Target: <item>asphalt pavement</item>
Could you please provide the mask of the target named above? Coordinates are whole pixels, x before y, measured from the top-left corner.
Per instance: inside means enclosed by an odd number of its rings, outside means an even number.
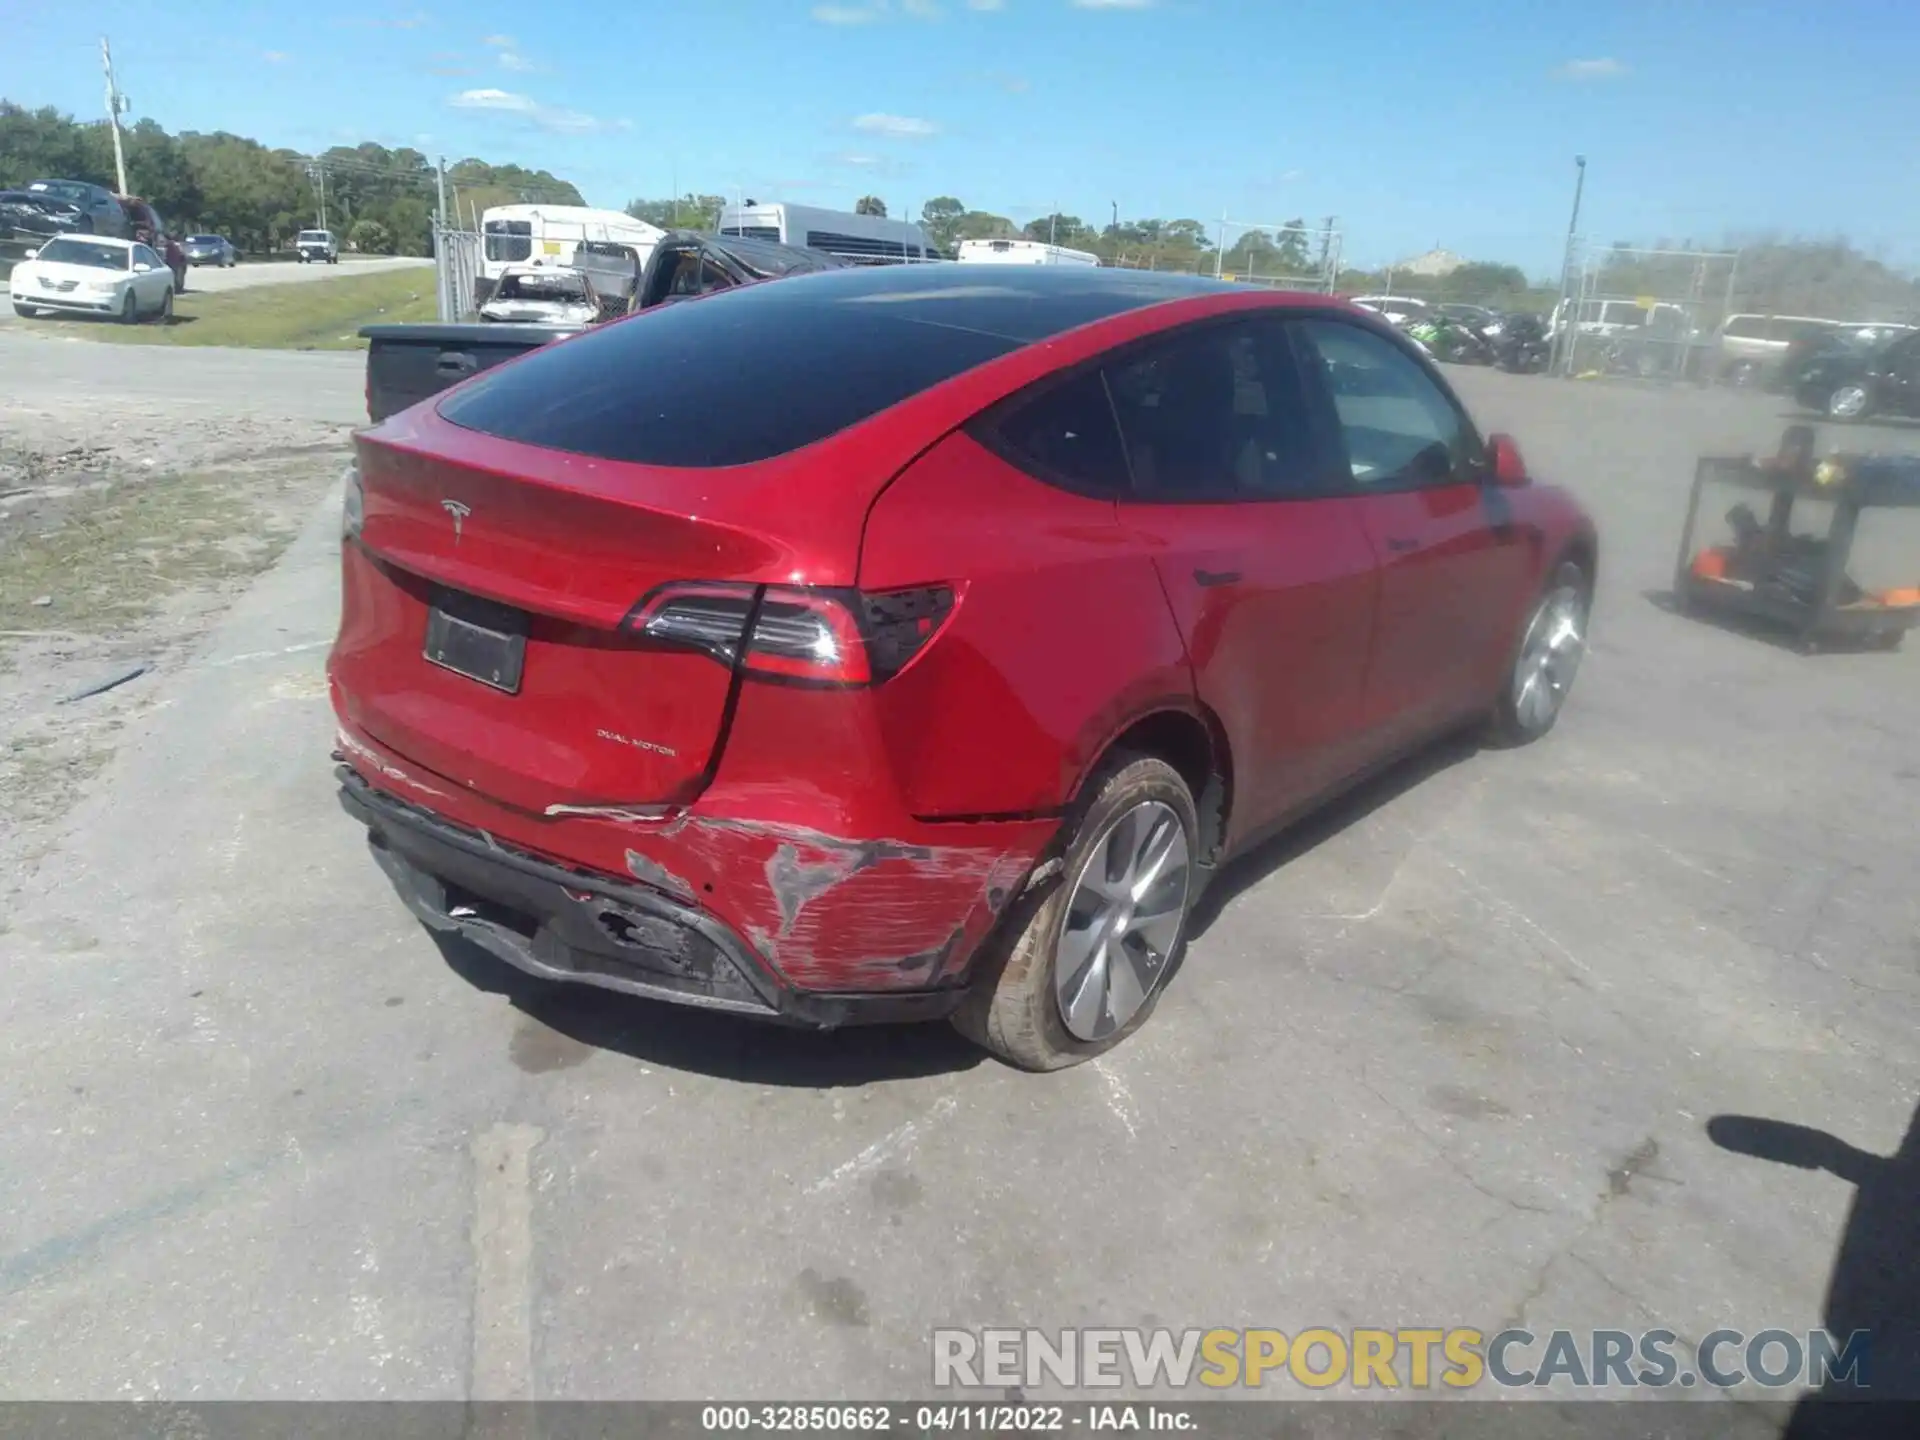
[[[187,668],[150,678],[164,701],[125,736],[27,904],[0,926],[0,1398],[870,1398],[926,1392],[934,1325],[1607,1326],[1680,1332],[1816,1326],[1853,1189],[1843,1180],[1719,1150],[1704,1125],[1726,1111],[1817,1125],[1868,1151],[1893,1151],[1920,1096],[1915,723],[1920,661],[1914,653],[1809,658],[1663,609],[1686,486],[1702,449],[1772,450],[1784,421],[1777,401],[1462,373],[1460,387],[1491,427],[1513,430],[1537,472],[1570,482],[1600,517],[1604,552],[1593,649],[1559,729],[1524,751],[1432,753],[1228,872],[1153,1023],[1101,1062],[1038,1078],[986,1061],[940,1027],[811,1036],[521,980],[475,952],[442,947],[405,913],[334,801],[322,659],[337,613],[335,498]],[[0,344],[0,387],[138,385],[357,417],[360,357],[171,351],[164,366],[125,367],[119,350]]]

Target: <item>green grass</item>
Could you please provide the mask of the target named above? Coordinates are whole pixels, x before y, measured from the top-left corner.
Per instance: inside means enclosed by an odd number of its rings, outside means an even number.
[[[79,499],[56,529],[15,538],[0,554],[0,630],[17,636],[55,627],[68,632],[111,635],[139,623],[175,591],[250,577],[270,564],[291,537],[291,527],[262,518],[259,491],[290,482],[281,473],[243,476],[213,472],[118,483]],[[327,470],[310,461],[280,468],[288,473]],[[33,604],[40,596],[53,599],[50,608]]]
[[[307,350],[348,350],[366,347],[357,332],[363,324],[425,322],[437,319],[434,273],[430,267],[411,267],[302,283],[262,286],[218,293],[189,292],[176,298],[174,322],[164,325],[152,321],[130,326],[91,317],[56,316],[44,311],[30,324],[78,337],[117,343],[212,346]]]

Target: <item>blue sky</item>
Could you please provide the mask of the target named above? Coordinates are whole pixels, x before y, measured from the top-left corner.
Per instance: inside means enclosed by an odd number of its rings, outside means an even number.
[[[1716,242],[1732,234],[1846,235],[1896,265],[1920,264],[1920,115],[1913,76],[1920,8],[1909,0],[1532,0],[1310,3],[1297,0],[554,0],[535,4],[336,0],[320,7],[196,0],[188,4],[20,5],[9,20],[0,95],[90,116],[102,113],[97,38],[107,32],[133,110],[173,129],[225,129],[308,151],[361,139],[552,169],[600,205],[693,189],[837,205],[877,192],[897,215],[940,193],[1023,220],[1057,207],[1101,224],[1113,214],[1265,222],[1338,216],[1350,260],[1374,265],[1433,247],[1555,271],[1566,227],[1576,152],[1590,158],[1582,229],[1595,240]]]

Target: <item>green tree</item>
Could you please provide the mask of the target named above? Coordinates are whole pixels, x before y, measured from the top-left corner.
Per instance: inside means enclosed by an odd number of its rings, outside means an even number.
[[[957,232],[959,222],[966,212],[965,206],[956,197],[940,196],[925,203],[922,208],[921,221],[923,228],[938,250],[952,254],[960,237]]]
[[[1024,238],[1066,246],[1081,246],[1096,239],[1095,233],[1080,217],[1056,213],[1031,221],[1022,231]]]
[[[395,253],[395,237],[385,224],[375,219],[365,218],[355,222],[347,232],[347,240],[350,247],[360,253],[386,255]]]
[[[888,213],[887,207],[884,201],[878,197],[869,195],[861,197],[856,203],[855,210],[856,215],[886,218]]]

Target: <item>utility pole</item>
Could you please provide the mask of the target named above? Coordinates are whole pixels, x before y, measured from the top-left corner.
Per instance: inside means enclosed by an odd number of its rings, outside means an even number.
[[[106,82],[106,104],[112,132],[118,194],[129,194],[119,117],[127,107],[126,99],[117,90],[107,36],[101,37],[101,52]]]
[[[1318,270],[1323,277],[1328,276],[1334,228],[1337,222],[1337,216],[1327,216],[1321,234],[1321,240],[1318,261]]]
[[[1559,371],[1563,357],[1570,363],[1573,346],[1569,342],[1577,333],[1579,317],[1577,305],[1571,315],[1567,310],[1575,244],[1584,185],[1584,178],[1587,161],[1585,155],[1576,155],[1577,175],[1570,222],[1564,254],[1558,307],[1562,322],[1554,337],[1554,351],[1550,369]]]
[[[445,156],[438,158],[437,173],[437,208],[436,221],[443,228],[448,224],[447,209],[446,166]]]

